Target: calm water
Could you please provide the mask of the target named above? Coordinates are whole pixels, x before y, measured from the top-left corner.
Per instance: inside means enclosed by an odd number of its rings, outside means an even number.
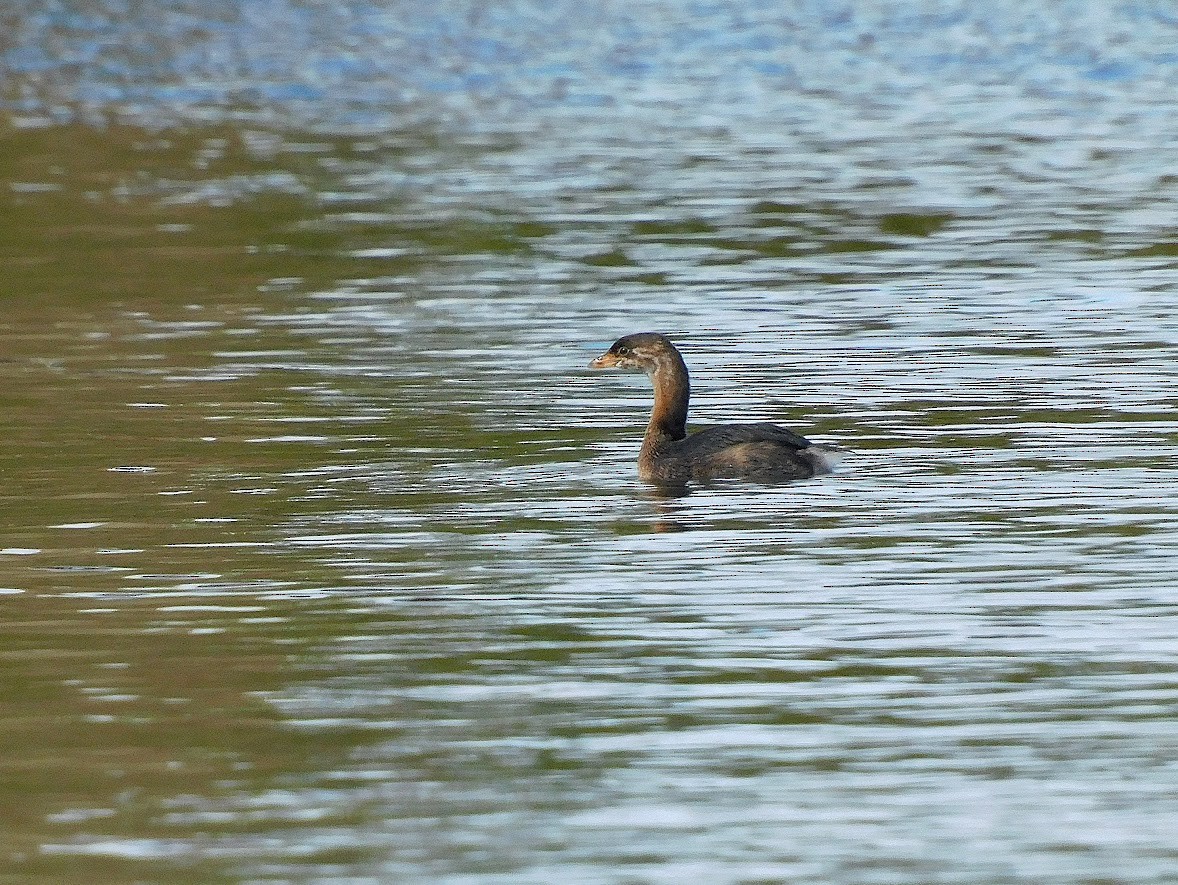
[[[522,5],[492,15],[475,5],[268,4],[241,13],[176,1],[143,12],[94,1],[71,10],[18,3],[0,49],[0,727],[0,881],[551,883],[1171,883],[1178,880],[1178,409],[1178,22],[1162,3],[918,4],[902,15],[882,4]],[[619,335],[650,328],[674,335],[694,372],[694,422],[771,419],[849,450],[835,475],[777,488],[724,485],[665,500],[637,483],[634,462],[651,395],[645,378],[588,371],[586,362]]]

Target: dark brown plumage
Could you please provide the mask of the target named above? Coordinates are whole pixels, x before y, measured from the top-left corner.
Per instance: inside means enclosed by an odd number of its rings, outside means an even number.
[[[637,333],[618,339],[608,351],[589,363],[594,368],[614,367],[644,371],[653,379],[655,401],[639,455],[638,468],[640,477],[648,482],[679,484],[692,480],[702,481],[727,478],[744,478],[767,483],[807,478],[830,470],[828,460],[804,437],[771,423],[738,424],[713,426],[689,435],[686,426],[690,389],[688,370],[678,350],[666,336],[656,333]]]

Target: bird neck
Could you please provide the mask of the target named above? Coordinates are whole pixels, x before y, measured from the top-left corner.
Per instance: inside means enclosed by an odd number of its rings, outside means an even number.
[[[654,403],[643,444],[643,454],[653,454],[658,447],[667,442],[684,439],[686,435],[686,425],[690,390],[689,377],[686,366],[678,353],[673,351],[660,356],[650,374],[654,388]]]

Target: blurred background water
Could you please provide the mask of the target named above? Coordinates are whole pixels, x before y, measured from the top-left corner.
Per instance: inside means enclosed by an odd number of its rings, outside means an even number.
[[[0,494],[0,881],[584,883],[1170,883],[1178,879],[1178,604],[1175,600],[1178,326],[1178,16],[1163,2],[589,2],[443,3],[11,0],[0,14]],[[619,335],[649,328],[673,335],[694,371],[694,422],[770,419],[850,450],[835,475],[782,487],[719,486],[664,500],[639,485],[633,464],[651,396],[645,379],[589,373],[586,362]]]

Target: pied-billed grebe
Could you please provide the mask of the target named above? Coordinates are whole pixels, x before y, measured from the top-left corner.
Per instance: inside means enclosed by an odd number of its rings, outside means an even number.
[[[608,351],[590,362],[592,369],[613,367],[645,371],[652,378],[655,401],[639,454],[638,469],[641,479],[655,483],[684,483],[690,480],[743,478],[764,482],[777,482],[807,478],[830,470],[829,460],[804,437],[771,423],[761,423],[711,426],[688,436],[686,425],[690,389],[688,370],[678,350],[668,338],[658,333],[638,333],[619,338]]]

